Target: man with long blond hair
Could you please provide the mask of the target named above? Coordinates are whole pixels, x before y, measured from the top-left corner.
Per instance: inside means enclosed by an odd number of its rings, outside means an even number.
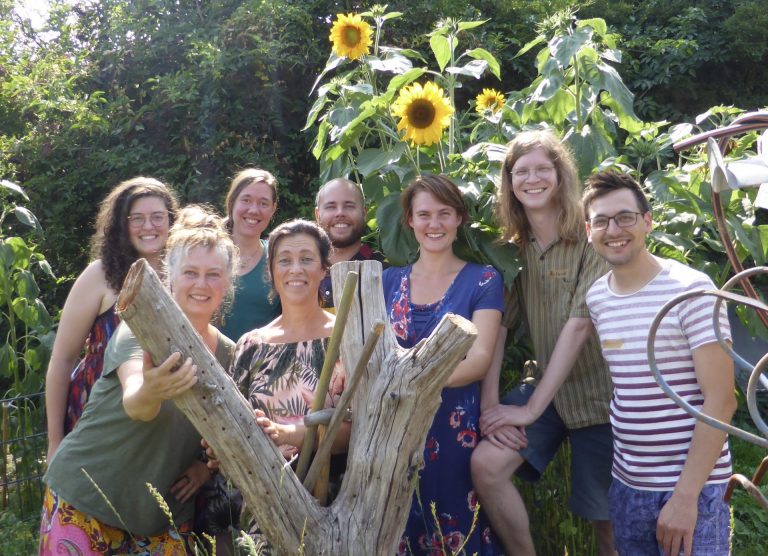
[[[513,473],[533,482],[539,478],[567,438],[571,445],[572,494],[569,503],[571,511],[595,523],[599,555],[614,554],[607,499],[611,479],[612,441],[608,410],[611,394],[610,376],[596,339],[584,298],[592,283],[608,270],[586,239],[578,179],[573,157],[559,138],[549,131],[528,131],[519,134],[508,146],[499,184],[497,212],[503,231],[503,240],[518,246],[524,265],[507,297],[503,325],[496,346],[496,357],[483,387],[481,429],[484,438],[472,456],[473,480],[482,506],[509,553],[517,555],[535,554],[526,508],[510,478]],[[535,389],[529,380],[512,392],[499,404],[498,382],[507,329],[515,330],[522,324],[526,324],[542,377]]]

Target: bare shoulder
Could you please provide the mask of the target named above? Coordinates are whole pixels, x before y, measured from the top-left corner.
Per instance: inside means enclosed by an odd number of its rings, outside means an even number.
[[[104,268],[100,259],[97,259],[89,264],[80,275],[73,286],[69,296],[73,297],[74,301],[81,302],[86,299],[99,301],[99,314],[115,303],[117,298],[118,292],[113,291],[107,282]]]

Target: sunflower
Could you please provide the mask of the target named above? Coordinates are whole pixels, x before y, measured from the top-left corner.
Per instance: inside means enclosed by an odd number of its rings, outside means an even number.
[[[493,89],[489,89],[485,88],[476,98],[476,111],[481,114],[488,110],[494,113],[498,112],[503,107],[505,100],[503,94]]]
[[[333,50],[339,57],[347,57],[353,60],[358,59],[369,52],[372,42],[371,38],[372,32],[371,26],[367,22],[363,21],[359,15],[355,14],[337,14],[337,19],[332,26],[329,38],[333,45]]]
[[[397,127],[398,131],[405,131],[405,139],[416,145],[432,145],[440,140],[443,129],[450,125],[450,119],[455,110],[444,95],[443,90],[433,82],[427,82],[423,87],[417,83],[403,89],[393,104],[392,109],[393,115],[400,118]]]

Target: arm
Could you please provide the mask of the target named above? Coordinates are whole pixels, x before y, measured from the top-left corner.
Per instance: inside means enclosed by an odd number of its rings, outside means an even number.
[[[501,369],[503,362],[506,340],[508,329],[504,326],[500,326],[492,359],[488,371],[481,384],[481,411],[499,404],[499,388]]]
[[[254,413],[257,423],[272,440],[277,445],[289,445],[301,449],[303,443],[307,428],[303,423],[282,424],[270,420],[263,411],[256,409]],[[332,446],[332,453],[346,453],[349,443],[351,431],[351,423],[347,422],[342,422],[337,435]]]
[[[571,317],[566,323],[559,335],[548,364],[542,378],[528,402],[525,406],[510,406],[498,405],[494,408],[484,411],[481,420],[481,427],[484,434],[490,434],[500,426],[509,425],[527,426],[535,421],[552,401],[556,393],[568,376],[576,361],[584,345],[594,332],[591,319]]]
[[[662,545],[667,554],[678,554],[682,547],[686,556],[691,555],[693,534],[697,518],[697,504],[699,495],[721,453],[727,434],[704,423],[697,420],[695,426],[685,465],[671,497],[661,510],[657,523],[657,539]],[[718,343],[708,343],[693,350],[692,355],[697,379],[704,398],[703,413],[729,423],[736,408],[737,404],[734,392],[734,375],[733,362]]]
[[[75,282],[65,302],[46,375],[45,394],[49,447],[46,461],[50,461],[64,435],[64,424],[71,373],[80,356],[89,331],[106,301],[108,307],[116,296],[107,286],[100,261],[95,261],[84,270]]]
[[[117,372],[123,389],[123,405],[128,416],[133,420],[149,421],[155,418],[159,412],[162,401],[171,399],[189,389],[197,382],[196,367],[189,358],[175,371],[173,369],[180,359],[181,355],[175,351],[160,365],[153,368],[150,356],[145,352],[143,360],[131,359],[118,366]]]
[[[493,309],[481,309],[473,312],[472,322],[477,329],[477,337],[464,360],[460,362],[447,381],[446,387],[460,387],[483,379],[486,375],[493,359],[501,318],[501,313]]]

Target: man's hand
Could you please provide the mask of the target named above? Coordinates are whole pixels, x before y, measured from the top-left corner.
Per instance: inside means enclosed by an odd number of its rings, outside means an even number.
[[[692,555],[693,536],[698,514],[698,497],[692,498],[673,493],[660,512],[657,522],[656,538],[667,556],[678,556],[682,547],[686,556]]]
[[[501,427],[512,425],[512,426],[523,427],[532,424],[537,417],[529,410],[528,406],[517,406],[500,404],[482,411],[480,421],[480,426],[481,432],[484,436],[488,436]]]

